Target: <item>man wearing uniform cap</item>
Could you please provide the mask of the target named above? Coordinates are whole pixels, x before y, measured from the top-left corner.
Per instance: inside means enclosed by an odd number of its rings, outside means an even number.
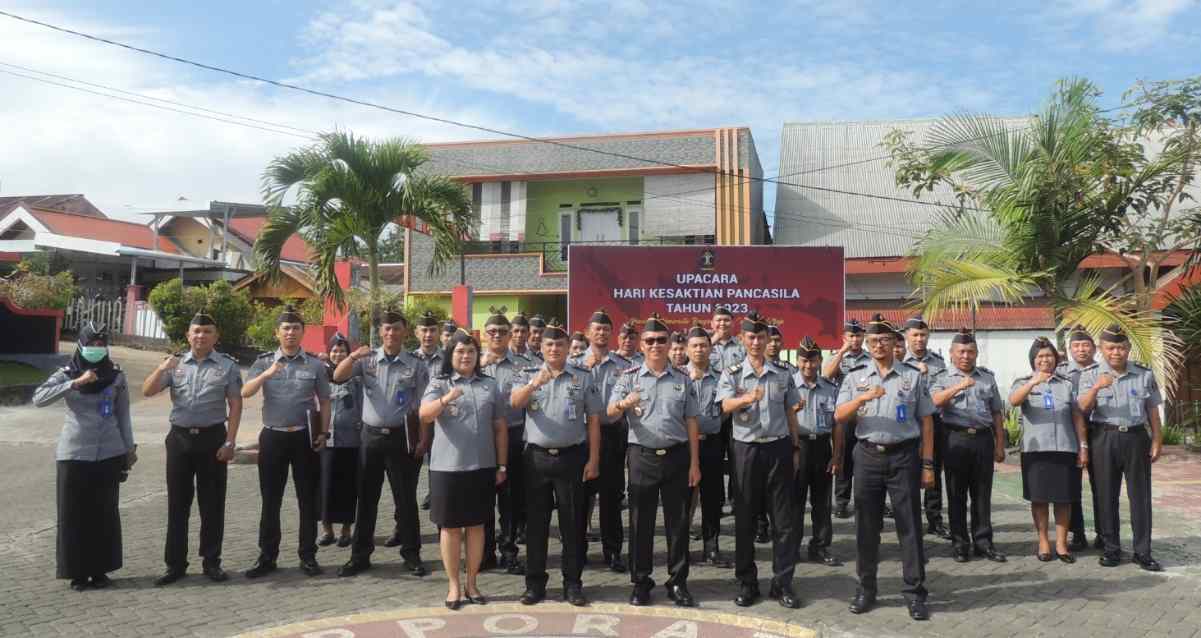
[[[1006,408],[993,373],[986,368],[977,365],[978,347],[974,335],[964,327],[952,339],[950,354],[952,366],[933,374],[928,380],[934,405],[941,411],[943,426],[943,445],[948,497],[948,515],[953,546],[953,555],[956,562],[968,562],[972,553],[995,562],[1006,562],[1006,557],[994,548],[991,520],[991,497],[995,463],[1003,462],[1005,457],[1006,433],[1004,426]],[[971,503],[971,533],[968,532],[968,505],[969,495]]]
[[[621,558],[624,536],[621,521],[621,498],[625,488],[625,466],[628,426],[625,414],[600,414],[601,432],[600,476],[586,486],[589,493],[594,494],[599,502],[599,519],[604,561],[612,572],[623,573],[626,567]],[[630,360],[609,349],[613,326],[611,318],[600,308],[590,316],[588,327],[589,347],[583,355],[568,359],[570,366],[588,371],[591,375],[593,384],[603,405],[608,405],[621,372],[635,364]],[[586,540],[583,546],[586,556]]]
[[[444,345],[448,337],[457,330],[452,321],[447,323],[450,328],[449,333],[445,330],[439,335],[439,323],[433,312],[427,310],[417,319],[415,331],[420,346],[410,354],[427,364],[430,378],[440,373]],[[399,500],[394,501],[394,526],[393,533],[384,543],[384,547],[395,547],[401,543],[400,525],[402,508]],[[422,509],[428,510],[430,506],[430,495],[428,490],[422,502]],[[400,480],[387,473],[390,485]],[[428,464],[428,453],[425,459],[427,470],[427,486],[429,485]],[[398,492],[393,491],[394,498]]]
[[[928,384],[931,376],[947,368],[946,363],[940,355],[928,349],[930,328],[920,314],[906,320],[903,334],[907,352],[902,361],[920,369],[927,377]],[[934,462],[935,484],[932,488],[924,490],[923,500],[927,524],[926,533],[950,540],[950,534],[942,520],[942,477],[943,467],[942,450],[943,428],[941,416],[937,412],[934,416],[935,442]]]
[[[378,330],[381,345],[376,350],[363,345],[339,363],[333,374],[333,381],[342,383],[352,378],[360,379],[363,390],[362,410],[363,424],[360,452],[358,503],[351,556],[337,574],[348,578],[372,567],[370,558],[375,548],[374,535],[379,501],[386,472],[399,514],[397,522],[400,551],[405,569],[414,575],[423,576],[428,573],[420,558],[421,541],[416,492],[422,459],[429,448],[430,440],[419,440],[418,407],[429,381],[429,369],[425,363],[402,349],[408,323],[401,313],[390,309],[383,312]]]
[[[642,363],[644,359],[644,355],[639,351],[639,344],[638,342],[640,333],[636,321],[631,319],[623,324],[617,334],[617,354],[629,361],[633,365],[638,365]]]
[[[459,329],[455,321],[448,319],[441,324],[441,332],[439,336],[440,349],[444,349],[449,340]]]
[[[832,444],[831,439],[834,423],[834,412],[839,388],[820,374],[822,360],[821,351],[812,337],[806,336],[799,344],[797,351],[799,366],[792,375],[800,397],[797,414],[799,433],[799,459],[796,484],[797,496],[797,539],[803,538],[805,502],[810,501],[812,530],[808,551],[809,562],[819,562],[829,566],[837,566],[842,563],[827,551],[832,543]]]
[[[723,474],[724,455],[726,446],[722,432],[722,413],[720,402],[716,401],[716,393],[722,370],[713,367],[710,360],[711,348],[709,333],[698,323],[687,332],[689,361],[685,369],[692,390],[698,398],[699,456],[701,479],[697,490],[699,498],[693,498],[687,521],[691,521],[698,499],[701,510],[701,536],[692,538],[703,542],[703,562],[715,567],[729,568],[733,565],[719,553],[720,522],[724,497]]]
[[[769,361],[785,369],[789,376],[796,378],[797,368],[790,363],[779,358],[783,348],[783,336],[777,325],[769,319],[768,326],[768,334],[769,340],[765,348],[765,355]],[[756,528],[755,543],[766,543],[770,541],[768,516],[766,511],[760,511],[756,517]]]
[[[568,335],[557,322],[550,322],[543,334],[542,352],[544,364],[526,368],[515,378],[511,398],[512,408],[526,410],[524,457],[527,491],[527,539],[526,589],[519,601],[525,605],[535,605],[545,599],[548,576],[546,569],[547,552],[552,503],[557,504],[558,522],[562,540],[561,568],[563,580],[563,599],[575,606],[587,605],[581,581],[586,500],[584,482],[598,477],[601,452],[600,414],[605,411],[592,372],[567,364]]]
[[[324,363],[302,351],[300,344],[305,327],[302,317],[289,306],[278,316],[276,332],[279,349],[258,357],[248,373],[249,379],[241,389],[242,398],[249,398],[262,389],[264,396],[262,408],[263,427],[259,437],[258,471],[262,501],[259,537],[260,555],[254,566],[244,574],[251,579],[265,576],[276,569],[280,538],[280,513],[290,465],[299,509],[299,553],[301,570],[310,577],[320,574],[321,570],[316,560],[318,515],[317,501],[320,465],[316,449],[322,448],[329,429],[330,413],[330,387]],[[314,445],[309,433],[309,413],[316,404],[320,413],[318,440]]]
[[[1068,378],[1078,393],[1081,371],[1095,364],[1096,346],[1092,336],[1078,323],[1069,334],[1068,343],[1068,355],[1057,367],[1056,372]],[[1070,526],[1071,538],[1068,546],[1071,551],[1082,551],[1088,547],[1083,517],[1082,494],[1078,493],[1073,501]],[[1091,468],[1087,472],[1092,502],[1094,531],[1093,547],[1097,549],[1104,549],[1104,544],[1101,534],[1100,521],[1097,515],[1099,511],[1098,492],[1095,483],[1095,470]],[[1082,485],[1079,481],[1074,485]]]
[[[886,492],[892,500],[897,534],[901,545],[903,591],[912,620],[926,620],[929,616],[925,578],[925,555],[920,524],[920,489],[933,485],[933,425],[931,416],[935,410],[923,375],[916,367],[894,360],[893,347],[896,338],[894,328],[877,312],[866,330],[866,342],[873,362],[849,369],[841,382],[835,414],[834,472],[846,472],[841,466],[847,430],[853,423],[860,439],[854,453],[854,492],[856,508],[856,530],[858,590],[848,609],[855,614],[865,613],[873,607],[876,599],[880,536]]]
[[[719,375],[731,366],[740,364],[746,358],[746,351],[742,344],[734,335],[736,328],[731,310],[725,306],[717,306],[710,320],[711,346],[710,366]],[[729,477],[726,495],[732,504],[734,492],[732,472],[730,466],[732,462],[729,445],[732,428],[732,418],[728,414],[723,416],[721,438],[723,447],[724,471]]]
[[[745,607],[754,604],[760,595],[754,556],[754,518],[759,511],[766,510],[774,523],[772,553],[773,574],[769,595],[785,607],[797,609],[801,603],[792,588],[797,552],[794,475],[795,471],[794,451],[798,442],[798,427],[795,408],[800,398],[792,377],[784,369],[766,358],[765,351],[768,340],[768,326],[757,313],[751,313],[741,323],[743,342],[747,349],[746,360],[723,371],[715,400],[721,401],[723,410],[733,415],[732,471],[735,491],[735,531],[736,577],[741,586],[734,604]]]
[[[682,332],[675,331],[670,334],[669,341],[669,349],[668,356],[669,364],[678,369],[682,370],[686,367],[688,362],[687,347],[687,336]]]
[[[687,514],[692,490],[700,481],[698,405],[686,375],[667,360],[669,329],[655,313],[645,322],[641,336],[646,361],[622,372],[609,400],[607,413],[610,418],[627,418],[629,425],[628,452],[630,508],[630,572],[634,588],[630,598],[630,605],[641,606],[649,604],[654,583],[650,577],[653,570],[653,544],[660,499],[662,504],[667,545],[668,574],[666,585],[667,595],[677,606],[692,607],[696,604],[686,585],[689,569]]]
[[[576,331],[571,334],[570,341],[569,356],[572,357],[583,355],[589,346],[589,342],[585,334],[581,331]]]
[[[188,521],[194,494],[201,519],[199,553],[203,560],[203,573],[216,583],[229,579],[221,564],[228,466],[234,455],[243,402],[241,396],[242,380],[237,360],[213,349],[220,336],[212,316],[198,312],[191,320],[187,335],[189,349],[185,354],[168,356],[142,383],[144,397],[151,397],[169,387],[172,406],[169,421],[171,426],[166,441],[166,459],[168,518],[165,552],[166,573],[154,582],[159,586],[171,584],[186,575],[188,548]]]
[[[510,350],[522,367],[532,366],[539,361],[532,356],[529,344],[530,326],[529,319],[521,312],[516,312],[509,321],[511,333],[509,341]]]
[[[823,362],[822,375],[837,384],[841,384],[847,372],[856,367],[870,363],[872,359],[863,347],[865,333],[860,321],[852,318],[845,323],[843,344],[828,361]],[[852,481],[854,473],[854,449],[857,442],[855,427],[853,423],[846,429],[846,444],[843,449],[844,457],[841,461],[844,472],[836,476],[834,491],[835,508],[834,517],[845,519],[851,517],[850,508],[852,497]]]
[[[1163,400],[1154,375],[1150,369],[1130,361],[1130,340],[1121,327],[1115,324],[1105,329],[1100,336],[1102,357],[1100,362],[1083,370],[1079,376],[1078,404],[1089,421],[1089,473],[1096,471],[1097,500],[1104,550],[1099,562],[1104,568],[1120,565],[1121,552],[1120,539],[1119,499],[1123,478],[1127,489],[1133,534],[1133,562],[1148,571],[1159,572],[1163,568],[1151,555],[1152,496],[1151,485],[1151,464],[1157,461],[1162,451],[1162,431],[1159,408]]]
[[[545,318],[539,314],[535,314],[529,318],[529,334],[527,342],[526,355],[531,361],[531,365],[538,365],[543,361],[542,346],[543,334],[548,324]]]
[[[485,323],[483,349],[480,364],[484,374],[495,379],[501,394],[506,398],[508,431],[507,480],[499,487],[497,503],[501,524],[499,537],[496,536],[494,519],[485,524],[485,552],[482,567],[497,564],[495,550],[498,543],[501,555],[499,565],[510,574],[521,575],[525,570],[518,560],[518,530],[525,528],[525,480],[521,455],[524,442],[525,411],[514,408],[508,403],[515,379],[522,369],[531,365],[527,360],[519,356],[510,348],[512,331],[510,322],[505,316],[502,309],[494,309]]]

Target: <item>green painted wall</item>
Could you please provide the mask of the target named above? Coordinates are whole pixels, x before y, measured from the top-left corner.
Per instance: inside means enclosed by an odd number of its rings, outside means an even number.
[[[561,321],[566,321],[566,295],[532,295],[526,296],[504,295],[486,295],[476,294],[473,300],[472,315],[473,329],[481,331],[490,313],[489,308],[505,306],[507,310],[506,314],[510,317],[519,310],[529,315],[541,314],[545,317],[556,317]],[[449,315],[451,314],[451,298],[447,296],[422,296],[442,309]]]
[[[619,202],[624,206],[627,201],[642,200],[644,188],[642,177],[554,181],[532,181],[527,183],[527,216],[525,234],[526,242],[559,242],[559,212],[562,204],[568,204],[574,207],[584,203]],[[596,188],[596,195],[589,194],[590,188]],[[577,231],[573,222],[573,233]]]

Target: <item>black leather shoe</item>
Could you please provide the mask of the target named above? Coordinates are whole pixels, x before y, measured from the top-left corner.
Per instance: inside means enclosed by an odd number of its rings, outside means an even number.
[[[317,543],[320,546],[327,546],[331,545],[335,543],[335,536],[331,533],[326,533],[321,536]]]
[[[1132,557],[1132,561],[1145,571],[1154,572],[1164,571],[1162,567],[1155,559],[1150,556],[1143,556],[1135,553]]]
[[[953,550],[953,554],[952,556],[955,562],[962,563],[970,562],[970,553],[967,548],[962,547],[958,547]]]
[[[810,562],[819,563],[829,566],[839,566],[843,563],[831,554],[823,547],[817,547],[815,548],[810,548],[808,552],[808,558]]]
[[[311,559],[302,559],[300,562],[300,568],[302,572],[308,576],[312,577],[320,575],[323,571],[322,569],[315,559],[309,558]]]
[[[498,568],[498,563],[496,557],[493,555],[483,557],[479,569],[481,571],[490,571]]]
[[[669,585],[667,588],[667,597],[674,602],[676,606],[685,607],[696,607],[696,601],[684,585]]]
[[[90,578],[90,586],[97,589],[103,589],[109,587],[114,583],[106,574],[101,574]]]
[[[924,621],[929,619],[929,611],[926,602],[922,600],[912,600],[908,602],[908,609],[911,619],[918,621]]]
[[[767,527],[763,526],[757,529],[756,534],[754,538],[754,542],[758,544],[766,543],[770,540]]]
[[[993,562],[1002,563],[1007,562],[1007,558],[1006,555],[996,550],[993,546],[990,545],[986,547],[975,547],[974,552],[976,556],[984,557]]]
[[[399,530],[395,530],[384,542],[383,545],[390,548],[398,546],[401,544],[401,540]]]
[[[1099,565],[1103,567],[1117,567],[1120,563],[1120,554],[1103,554],[1099,559]]]
[[[154,581],[154,586],[159,587],[166,586],[176,582],[186,575],[186,571],[183,569],[169,569],[165,573]]]
[[[605,560],[609,570],[615,573],[624,573],[628,570],[620,556],[613,556]]]
[[[213,582],[225,582],[229,577],[226,571],[218,565],[204,566],[202,573]]]
[[[849,611],[854,614],[862,614],[871,610],[875,604],[875,596],[866,593],[862,591],[858,591],[852,600],[849,606]]]
[[[573,606],[580,607],[588,606],[588,600],[584,595],[581,587],[577,585],[569,587],[564,590],[563,599]]]
[[[757,587],[744,585],[740,587],[739,593],[734,600],[735,605],[742,607],[748,607],[756,603],[760,597],[760,592]]]
[[[531,589],[526,589],[519,600],[521,604],[529,606],[537,604],[541,602],[545,599],[545,591],[539,591]]]
[[[780,586],[773,584],[769,591],[769,599],[777,600],[782,607],[796,609],[801,606],[799,599],[790,586]]]
[[[693,529],[690,533],[690,539],[693,541],[701,541],[702,537],[701,530]]]
[[[79,592],[86,591],[89,587],[89,582],[87,578],[76,578],[71,580],[70,584],[70,588],[75,591]]]
[[[416,576],[422,577],[428,574],[428,570],[420,558],[403,558],[403,567],[410,573]]]
[[[246,578],[254,579],[262,577],[276,570],[278,565],[275,562],[260,558],[254,565],[253,567],[245,572]]]
[[[710,566],[725,569],[733,568],[732,562],[725,558],[717,551],[707,553],[704,557],[704,562]]]
[[[367,560],[361,560],[352,558],[338,569],[337,577],[351,577],[356,575],[371,568],[371,563]]]
[[[631,593],[629,600],[629,604],[633,606],[645,606],[650,604],[651,600],[651,586],[641,585],[635,585]]]
[[[1065,553],[1061,553],[1055,552],[1058,560],[1066,564],[1073,564],[1077,561],[1075,557],[1071,552]]]
[[[343,535],[338,538],[336,543],[338,547],[342,548],[349,547],[353,541],[352,536],[348,535]]]
[[[506,567],[506,573],[510,575],[525,575],[525,567],[523,563],[515,559]]]
[[[840,519],[846,519],[851,518],[852,514],[848,505],[843,505],[837,507],[834,512],[834,517]]]
[[[1073,552],[1078,552],[1087,550],[1089,546],[1087,540],[1083,535],[1073,533],[1068,544],[1068,549]]]
[[[926,535],[932,535],[945,540],[949,540],[951,536],[948,529],[940,522],[934,522],[936,523],[931,523],[927,526]]]

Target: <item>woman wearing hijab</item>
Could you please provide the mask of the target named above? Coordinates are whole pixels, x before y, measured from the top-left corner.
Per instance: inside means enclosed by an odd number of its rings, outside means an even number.
[[[1030,347],[1029,358],[1033,373],[1014,380],[1009,399],[1010,404],[1020,408],[1022,429],[1021,460],[1024,498],[1031,502],[1032,516],[1038,537],[1037,558],[1047,563],[1057,556],[1063,563],[1074,563],[1075,559],[1068,547],[1068,530],[1072,504],[1081,487],[1081,468],[1088,464],[1087,450],[1080,445],[1080,441],[1087,441],[1084,418],[1077,405],[1077,393],[1072,381],[1056,372],[1060,354],[1053,343],[1044,337],[1038,337]],[[1056,535],[1054,556],[1048,536],[1048,505],[1053,504]]]
[[[122,567],[121,527],[118,507],[120,482],[124,481],[136,458],[129,412],[129,395],[125,376],[109,357],[107,331],[90,323],[80,331],[78,346],[68,366],[54,373],[34,393],[34,404],[41,408],[64,398],[66,403],[65,421],[57,446],[57,578],[69,579],[72,590],[83,591],[89,587],[104,588],[112,583],[106,574]]]
[[[331,433],[326,445],[320,452],[321,470],[320,489],[322,536],[318,542],[322,547],[334,544],[333,524],[341,523],[340,534],[336,542],[339,547],[348,547],[352,541],[351,526],[354,522],[357,503],[357,485],[362,403],[361,383],[355,376],[340,384],[333,381],[333,372],[337,365],[348,356],[351,350],[348,340],[338,332],[331,339],[327,353],[327,367],[330,379]]]

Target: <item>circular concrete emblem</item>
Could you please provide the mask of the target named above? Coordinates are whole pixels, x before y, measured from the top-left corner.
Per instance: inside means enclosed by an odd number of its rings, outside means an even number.
[[[596,638],[622,636],[651,638],[814,638],[815,631],[795,624],[743,615],[670,607],[641,608],[615,604],[594,604],[582,610],[562,603],[543,603],[533,608],[514,604],[493,604],[485,606],[468,606],[454,612],[438,608],[413,609],[368,613],[320,619],[242,634],[243,638],[490,638],[517,636],[532,638]]]

